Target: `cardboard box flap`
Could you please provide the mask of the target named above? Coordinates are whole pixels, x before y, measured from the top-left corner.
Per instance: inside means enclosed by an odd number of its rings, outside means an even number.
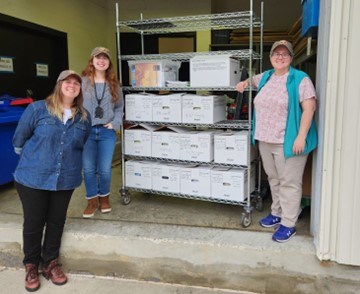
[[[141,129],[147,130],[151,132],[153,132],[160,128],[162,126],[156,125],[139,124],[134,124],[136,125],[132,125],[126,128],[125,130],[132,130],[136,129],[143,130]]]
[[[186,127],[172,126],[158,126],[158,128],[153,131],[155,132],[164,131],[164,132],[168,131],[178,133],[186,133],[190,131],[195,130]]]

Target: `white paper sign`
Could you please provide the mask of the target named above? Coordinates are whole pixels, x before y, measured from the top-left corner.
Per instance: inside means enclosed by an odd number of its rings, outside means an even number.
[[[48,66],[49,65],[45,64],[36,63],[36,76],[43,77],[48,77]]]
[[[13,65],[13,58],[11,57],[6,57],[0,56],[0,72],[14,72]]]

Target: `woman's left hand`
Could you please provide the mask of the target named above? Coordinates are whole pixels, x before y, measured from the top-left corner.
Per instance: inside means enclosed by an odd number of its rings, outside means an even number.
[[[103,126],[109,129],[114,129],[112,123],[107,123],[109,124],[106,124]]]
[[[304,152],[305,146],[305,138],[302,137],[298,135],[294,142],[293,147],[293,153],[296,155],[298,155]]]

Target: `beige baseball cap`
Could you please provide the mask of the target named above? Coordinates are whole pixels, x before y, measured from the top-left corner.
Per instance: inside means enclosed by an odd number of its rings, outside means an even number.
[[[100,54],[104,54],[110,59],[111,57],[110,50],[104,47],[97,47],[92,50],[91,55],[92,57],[96,56]]]
[[[272,46],[271,48],[270,55],[272,55],[274,50],[278,47],[281,46],[282,46],[286,47],[291,55],[292,56],[294,55],[293,48],[292,44],[289,42],[285,40],[279,40],[281,41],[276,41]]]
[[[62,81],[66,79],[70,76],[74,76],[78,79],[81,84],[82,80],[82,79],[80,75],[74,71],[72,70],[65,70],[61,72],[57,80],[57,82]]]

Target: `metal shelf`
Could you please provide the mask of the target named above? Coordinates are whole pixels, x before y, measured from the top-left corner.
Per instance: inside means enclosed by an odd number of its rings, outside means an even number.
[[[262,55],[252,50],[246,49],[242,50],[232,50],[220,51],[198,52],[186,52],[182,53],[160,54],[148,54],[128,55],[124,55],[119,57],[123,60],[163,60],[184,61],[188,61],[192,58],[198,56],[214,56],[227,55],[233,58],[241,60],[256,59],[261,59]]]
[[[248,167],[244,165],[229,164],[223,163],[208,162],[192,161],[184,160],[172,159],[168,159],[164,158],[152,157],[140,156],[128,155],[124,154],[127,159],[140,160],[152,161],[168,163],[181,164],[187,164],[191,165],[198,164],[205,165],[213,167],[224,167],[239,168],[245,170],[249,169],[248,168]]]
[[[187,16],[180,17],[160,18],[136,20],[121,21],[117,21],[117,26],[124,31],[146,34],[164,34],[178,32],[186,32],[206,30],[234,29],[243,28],[248,28],[252,25],[254,27],[261,27],[261,20],[250,11],[244,11],[242,12],[238,12],[215,14],[211,14]]]
[[[218,122],[214,124],[201,124],[179,123],[163,122],[145,121],[129,121],[127,120],[123,123],[128,124],[138,124],[159,125],[174,126],[193,127],[202,128],[223,129],[234,129],[249,130],[249,122],[246,120],[226,120]]]
[[[209,197],[201,196],[197,196],[185,194],[175,193],[164,192],[150,189],[143,189],[125,186],[125,189],[129,191],[133,191],[152,194],[175,197],[182,198],[197,200],[201,200],[203,201],[220,203],[225,204],[238,205],[242,206],[246,204],[246,200],[244,201],[232,201],[228,200]]]

